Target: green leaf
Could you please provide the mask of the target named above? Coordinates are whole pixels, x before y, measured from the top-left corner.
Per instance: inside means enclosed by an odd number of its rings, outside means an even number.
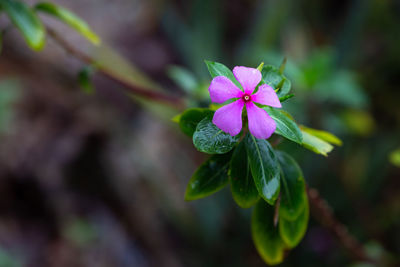
[[[290,95],[286,95],[284,96],[279,98],[279,101],[282,103],[291,98],[294,97],[294,94],[288,94]]]
[[[285,56],[284,59],[283,59],[281,64],[279,68],[279,73],[282,74],[283,74],[284,71],[286,67],[287,59]]]
[[[180,115],[179,122],[180,129],[181,129],[183,133],[184,133],[190,137],[192,137],[194,133],[199,122],[205,118],[205,117],[210,116],[214,113],[210,110],[205,108],[192,108],[186,110]]]
[[[389,158],[390,162],[394,165],[398,167],[400,167],[400,148],[399,148],[395,150],[390,153]]]
[[[244,208],[248,208],[254,205],[258,201],[260,197],[254,182],[250,169],[249,162],[244,142],[241,142],[237,147],[234,152],[230,164],[230,169],[229,173],[231,184],[231,189],[232,195],[235,201],[240,207]]]
[[[276,90],[279,89],[277,92],[278,97],[282,97],[289,93],[291,88],[291,82],[284,75],[280,73],[279,69],[274,66],[270,65],[266,65],[265,67],[264,65],[262,72],[262,76],[263,82],[271,86]]]
[[[78,74],[78,82],[81,88],[85,93],[89,94],[93,94],[94,90],[94,88],[93,84],[91,80],[91,75],[95,72],[96,68],[92,66],[85,66]]]
[[[216,125],[213,124],[211,116],[207,116],[199,122],[193,135],[193,143],[196,148],[201,152],[212,154],[223,154],[228,152],[233,149],[233,148],[239,139],[239,135],[233,137],[219,129]]]
[[[185,195],[185,200],[194,200],[206,197],[218,191],[224,187],[229,181],[228,174],[229,162],[231,153],[221,155],[213,155],[197,169],[191,178],[188,184]]]
[[[265,140],[261,139],[257,139],[249,133],[245,139],[245,143],[251,170],[252,175],[257,189],[261,197],[271,205],[274,205],[275,201],[279,195],[280,187],[280,172],[277,158],[270,144]]]
[[[302,130],[303,137],[303,141],[302,146],[318,154],[325,156],[333,149],[333,146],[327,142],[313,135]]]
[[[285,152],[279,151],[277,155],[282,172],[281,173],[281,200],[279,210],[279,216],[289,220],[293,220],[297,218],[302,212],[304,208],[304,199],[306,198],[305,191],[305,183],[302,172],[300,168],[294,159]]]
[[[258,252],[266,263],[270,265],[280,264],[283,260],[284,255],[285,245],[279,233],[278,227],[274,225],[274,207],[269,205],[263,201],[259,201],[255,207],[252,214],[251,223],[251,228],[253,241]]]
[[[302,141],[303,137],[301,132],[299,128],[288,113],[283,110],[269,107],[264,107],[264,111],[265,109],[269,115],[273,118],[276,123],[276,129],[275,133],[280,135],[288,139],[297,143],[302,144]]]
[[[309,128],[305,126],[301,125],[300,127],[302,130],[302,131],[306,132],[327,142],[332,144],[340,146],[342,145],[342,141],[337,137],[331,133],[325,131]]]
[[[279,222],[279,229],[280,235],[282,239],[289,248],[293,248],[298,245],[304,236],[306,232],[308,224],[309,216],[309,206],[307,196],[304,197],[303,207],[302,211],[296,219],[290,220],[284,217],[280,217]]]
[[[261,72],[263,68],[264,64],[264,62],[261,62],[259,66],[258,65],[257,70],[259,70]]]
[[[347,126],[347,130],[355,134],[363,136],[370,136],[376,127],[376,124],[373,117],[372,116],[368,111],[364,110],[350,109],[348,109],[341,112],[340,117],[345,126]]]
[[[68,25],[90,41],[97,46],[100,42],[100,38],[93,32],[88,24],[71,11],[63,7],[54,4],[49,2],[38,3],[35,7],[37,11],[43,12],[53,16],[57,18]]]
[[[14,0],[0,0],[0,5],[8,15],[13,24],[19,29],[27,43],[33,50],[38,51],[44,47],[45,43],[45,29],[42,23],[36,14],[29,6],[22,2]]]
[[[321,80],[314,86],[315,90],[314,96],[316,100],[320,102],[324,102],[328,101],[331,103],[336,103],[342,106],[346,106],[350,108],[355,108],[359,109],[364,110],[367,105],[369,100],[363,88],[361,87],[354,74],[348,71],[343,70],[334,72],[329,76]]]
[[[217,62],[208,61],[206,60],[205,62],[209,71],[209,72],[212,77],[213,78],[217,76],[224,76],[231,80],[238,88],[242,88],[241,84],[237,81],[232,72],[229,68],[222,64]]]
[[[176,115],[171,119],[173,122],[180,124],[179,123],[180,119],[183,113],[181,113]]]
[[[194,74],[189,71],[189,70],[179,66],[173,65],[168,67],[167,72],[168,76],[178,85],[188,93],[191,94],[195,91],[199,84],[194,75]]]

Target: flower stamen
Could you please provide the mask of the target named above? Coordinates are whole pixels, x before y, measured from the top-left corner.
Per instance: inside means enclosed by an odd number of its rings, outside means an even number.
[[[245,102],[249,102],[251,99],[250,95],[246,94],[244,95],[242,96],[244,97],[242,97]]]

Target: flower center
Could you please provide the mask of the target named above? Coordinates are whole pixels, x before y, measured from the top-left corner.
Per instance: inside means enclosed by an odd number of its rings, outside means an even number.
[[[249,102],[251,100],[251,96],[247,94],[245,94],[246,95],[243,95],[242,99],[244,100],[242,101]]]

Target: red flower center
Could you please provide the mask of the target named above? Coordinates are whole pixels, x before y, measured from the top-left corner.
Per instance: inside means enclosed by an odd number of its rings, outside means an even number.
[[[251,96],[247,94],[244,94],[242,97],[242,98],[244,102],[248,102],[251,101]]]

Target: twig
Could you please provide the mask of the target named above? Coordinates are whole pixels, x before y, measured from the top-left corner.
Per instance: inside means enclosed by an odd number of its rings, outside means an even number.
[[[338,239],[345,249],[350,252],[351,256],[357,260],[373,263],[377,263],[377,261],[369,256],[368,255],[363,247],[356,238],[349,233],[345,225],[339,222],[334,216],[333,212],[331,208],[326,201],[322,198],[317,190],[312,188],[307,188],[307,191],[314,217],[324,226],[328,228]]]
[[[144,88],[140,88],[133,85],[121,79],[114,74],[103,68],[99,65],[98,71],[109,78],[121,84],[133,94],[142,97],[155,101],[164,103],[172,106],[178,109],[183,109],[185,105],[183,99],[177,96],[172,95],[161,92],[154,91]],[[96,65],[96,60],[88,55],[79,50],[74,47],[63,38],[54,30],[51,27],[47,26],[47,31],[48,35],[52,38],[69,54],[82,61],[87,64],[92,64]]]

